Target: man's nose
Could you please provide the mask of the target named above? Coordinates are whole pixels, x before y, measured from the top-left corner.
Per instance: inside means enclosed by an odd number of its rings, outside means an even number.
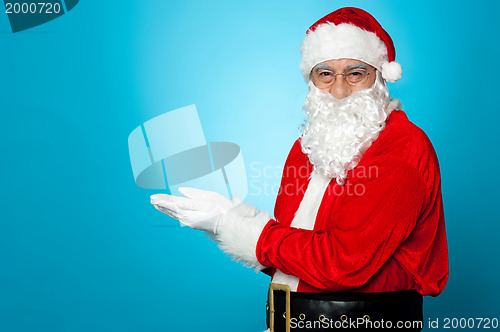
[[[350,87],[345,80],[342,74],[334,74],[336,75],[336,79],[335,80],[330,88],[329,93],[333,95],[336,98],[340,100],[346,97],[351,93],[350,88]]]

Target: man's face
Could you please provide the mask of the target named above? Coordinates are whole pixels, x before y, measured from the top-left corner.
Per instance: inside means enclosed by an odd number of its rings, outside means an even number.
[[[319,63],[311,71],[310,77],[316,87],[331,94],[338,99],[342,99],[348,96],[354,92],[363,89],[370,88],[375,81],[376,77],[375,68],[372,66],[361,61],[349,59],[338,59],[336,60],[330,60]],[[344,74],[345,78],[340,75]]]
[[[308,116],[302,126],[301,145],[303,152],[307,154],[310,162],[325,175],[331,178],[335,178],[339,184],[343,183],[347,176],[347,172],[355,167],[361,159],[362,155],[383,129],[387,117],[394,108],[388,107],[391,99],[385,83],[377,77],[375,68],[363,62],[349,59],[328,60],[316,65],[310,73],[309,92],[304,103],[304,113]]]

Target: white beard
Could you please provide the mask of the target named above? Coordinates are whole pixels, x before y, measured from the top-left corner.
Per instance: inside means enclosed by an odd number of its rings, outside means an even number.
[[[337,99],[332,95],[319,89],[310,81],[308,95],[304,103],[304,112],[307,118],[302,125],[301,147],[303,152],[307,155],[314,168],[341,185],[345,183],[348,171],[354,169],[360,161],[364,153],[376,139],[385,126],[385,121],[391,112],[400,105],[397,99],[391,100],[388,90],[384,82],[377,73],[377,79],[371,88],[359,90],[341,100]]]

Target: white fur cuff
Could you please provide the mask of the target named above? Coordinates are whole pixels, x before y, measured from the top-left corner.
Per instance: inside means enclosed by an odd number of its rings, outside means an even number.
[[[217,233],[214,237],[221,249],[225,252],[232,256],[235,261],[242,262],[249,267],[254,268],[257,272],[266,268],[260,264],[256,256],[256,245],[262,231],[265,226],[270,219],[269,215],[265,212],[257,212],[256,208],[250,204],[245,204],[241,202],[224,214],[219,224]],[[232,199],[236,203],[239,199]]]

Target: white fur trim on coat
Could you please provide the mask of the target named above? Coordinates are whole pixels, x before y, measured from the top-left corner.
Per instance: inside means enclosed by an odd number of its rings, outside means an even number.
[[[344,23],[337,25],[330,23],[325,23],[317,26],[314,31],[310,31],[304,39],[301,46],[302,60],[300,64],[300,68],[306,81],[309,81],[309,76],[312,69],[316,64],[329,60],[345,58],[359,60],[371,65],[382,72],[382,65],[388,62],[387,48],[385,44],[375,33],[364,30],[352,24]]]
[[[256,208],[250,204],[245,204],[240,201],[237,205],[226,213],[223,216],[219,223],[217,233],[214,237],[220,248],[238,262],[242,262],[247,266],[255,269],[257,272],[266,268],[260,264],[256,256],[256,248],[257,242],[263,229],[270,219],[269,215],[265,212],[257,212]]]
[[[291,224],[292,227],[310,230],[313,230],[319,208],[326,190],[331,180],[320,172],[316,170],[311,173],[307,189],[297,211],[296,212]],[[273,276],[272,282],[288,285],[292,291],[297,291],[300,280],[295,276],[285,274],[277,269]]]

